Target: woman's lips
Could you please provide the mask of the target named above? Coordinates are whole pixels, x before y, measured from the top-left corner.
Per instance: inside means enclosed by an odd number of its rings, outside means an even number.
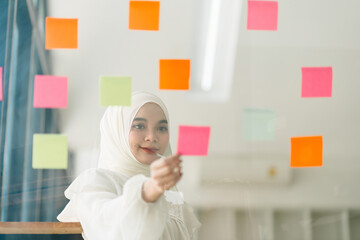
[[[159,149],[153,148],[140,147],[141,149],[148,153],[152,154],[156,154],[156,153],[158,150]]]

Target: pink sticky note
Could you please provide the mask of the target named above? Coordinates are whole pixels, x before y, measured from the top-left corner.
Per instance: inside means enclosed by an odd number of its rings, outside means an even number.
[[[2,71],[3,73],[3,69],[4,68],[0,67],[0,101],[4,100],[3,99],[3,75]]]
[[[278,16],[278,2],[272,1],[257,1],[249,0],[248,2],[248,6],[247,29],[250,30],[268,30],[275,31],[277,30]]]
[[[177,152],[182,155],[205,156],[208,154],[208,149],[210,133],[210,127],[190,126],[179,126],[178,145],[177,150],[178,148]]]
[[[33,104],[34,108],[67,108],[67,95],[68,81],[67,77],[52,76],[46,75],[35,75],[34,86],[34,95]]]
[[[331,97],[332,95],[332,67],[303,67],[302,70],[302,89],[301,96],[304,97]]]

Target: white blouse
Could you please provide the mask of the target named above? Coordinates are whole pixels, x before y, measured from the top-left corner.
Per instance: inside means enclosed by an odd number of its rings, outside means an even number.
[[[185,203],[182,205],[175,205],[167,201],[163,194],[155,203],[148,203],[143,200],[142,195],[142,185],[148,178],[143,175],[137,175],[128,179],[124,176],[115,172],[99,168],[97,169],[89,169],[79,176],[74,181],[65,192],[65,195],[70,201],[59,215],[58,220],[64,222],[80,222],[82,226],[84,239],[91,240],[119,240],[123,239],[128,240],[190,240],[201,225],[196,218],[191,207]]]

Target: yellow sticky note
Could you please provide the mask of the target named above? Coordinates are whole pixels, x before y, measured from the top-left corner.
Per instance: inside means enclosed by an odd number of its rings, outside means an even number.
[[[160,2],[158,1],[130,1],[129,6],[129,29],[134,30],[145,30],[158,31],[159,29],[159,14]]]
[[[68,151],[67,136],[58,134],[33,134],[33,146],[32,161],[32,165],[34,169],[67,169],[68,165]]]
[[[190,69],[191,63],[189,59],[161,59],[159,62],[159,89],[164,90],[189,90],[190,80]]]
[[[319,167],[323,165],[323,143],[322,136],[311,136],[307,137],[291,137],[291,160],[290,167]]]
[[[131,77],[108,76],[102,76],[100,79],[100,106],[131,106],[132,83]]]
[[[62,48],[76,49],[78,46],[78,19],[55,18],[47,17],[45,27],[45,49],[64,49]]]

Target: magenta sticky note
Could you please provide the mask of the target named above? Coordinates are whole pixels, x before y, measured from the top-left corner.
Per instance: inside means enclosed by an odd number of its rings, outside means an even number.
[[[202,156],[206,156],[208,153],[208,149],[210,134],[210,127],[204,126],[179,126],[178,144],[177,148],[177,152],[182,155]]]
[[[266,30],[275,31],[277,30],[278,20],[278,2],[274,1],[259,1],[249,0],[248,3],[247,30]]]
[[[304,97],[331,97],[332,95],[332,79],[333,75],[332,71],[332,67],[304,67],[300,70],[302,70],[302,87],[301,96]]]
[[[0,67],[0,101],[4,100],[3,99],[3,69],[4,68]]]
[[[67,108],[67,99],[68,81],[67,77],[60,76],[40,75],[35,75],[34,84],[34,93],[33,104],[34,108]]]

